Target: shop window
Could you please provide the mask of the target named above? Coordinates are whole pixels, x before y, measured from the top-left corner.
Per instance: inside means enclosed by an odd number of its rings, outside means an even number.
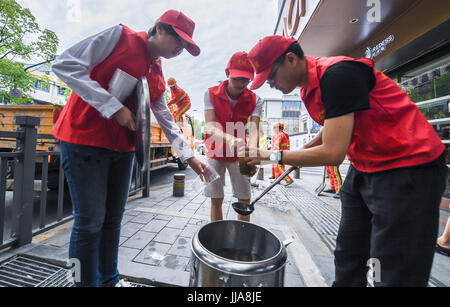
[[[445,146],[447,150],[447,154],[446,159],[447,164],[450,164],[450,122],[443,124],[439,124],[433,125],[434,128],[438,134]]]
[[[442,100],[432,104],[425,104],[421,105],[421,104],[418,105],[419,109],[425,117],[429,120],[434,120],[444,118],[450,118],[449,105],[450,101],[444,100]]]
[[[399,84],[408,94],[411,100],[418,103],[446,96],[450,95],[450,55],[446,55],[431,62],[406,72],[403,75],[399,76],[400,83]]]

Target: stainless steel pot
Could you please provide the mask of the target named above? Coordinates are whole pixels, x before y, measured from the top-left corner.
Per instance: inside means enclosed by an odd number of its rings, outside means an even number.
[[[282,287],[284,283],[285,268],[287,257],[286,246],[290,244],[291,240],[282,242],[271,232],[257,225],[239,221],[218,221],[203,226],[195,235],[192,240],[192,252],[190,282],[190,286],[195,287]]]

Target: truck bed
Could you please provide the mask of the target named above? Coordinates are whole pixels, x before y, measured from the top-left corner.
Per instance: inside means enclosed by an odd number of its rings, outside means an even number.
[[[62,110],[62,106],[50,105],[17,105],[0,105],[0,120],[1,130],[6,131],[17,131],[17,126],[15,123],[15,116],[19,115],[22,116],[31,116],[40,118],[40,124],[37,128],[39,134],[51,135],[53,126],[54,117],[54,113]],[[48,151],[52,151],[55,146],[60,141],[52,139],[38,139],[37,146],[37,150]],[[16,139],[0,138],[0,148],[4,151],[14,150],[16,146]]]

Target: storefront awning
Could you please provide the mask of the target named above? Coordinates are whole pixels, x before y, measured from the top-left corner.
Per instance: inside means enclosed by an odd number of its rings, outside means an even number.
[[[275,34],[298,38],[306,54],[313,56],[323,56],[346,55],[354,57],[369,56],[377,60],[401,48],[423,34],[446,21],[450,15],[450,7],[446,1],[408,0],[317,0],[284,0],[281,4],[280,13],[275,31]]]

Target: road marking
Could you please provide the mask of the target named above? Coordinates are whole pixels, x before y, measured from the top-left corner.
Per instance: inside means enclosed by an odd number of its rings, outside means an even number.
[[[294,238],[294,242],[290,245],[288,247],[294,259],[293,259],[296,266],[302,276],[305,283],[307,287],[328,287],[326,282],[320,271],[317,267],[303,243],[294,230],[290,227],[282,225],[269,225],[269,229],[270,228],[283,232],[286,238]]]

